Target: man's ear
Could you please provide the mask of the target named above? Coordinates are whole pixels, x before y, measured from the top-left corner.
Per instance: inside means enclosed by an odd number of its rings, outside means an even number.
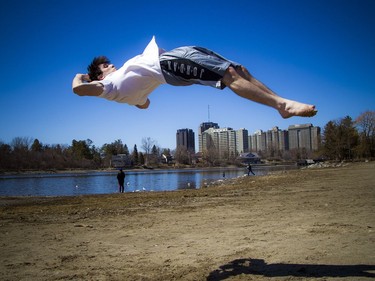
[[[104,75],[103,74],[99,74],[101,75],[98,75],[98,80],[103,80],[104,79]]]

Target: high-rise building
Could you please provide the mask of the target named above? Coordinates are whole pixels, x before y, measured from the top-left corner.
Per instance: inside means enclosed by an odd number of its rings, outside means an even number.
[[[231,128],[221,128],[213,129],[215,128],[210,128],[203,132],[202,137],[202,151],[207,150],[215,150],[220,158],[227,158],[236,156],[236,132]]]
[[[268,152],[283,151],[288,150],[288,131],[280,129],[276,126],[266,132],[266,147]]]
[[[249,148],[249,152],[258,152],[257,141],[257,137],[254,133],[253,135],[249,135],[248,138]]]
[[[203,122],[205,123],[201,123],[198,129],[198,137],[199,151],[202,152],[203,150],[203,132],[209,129],[210,128],[218,129],[219,127],[218,123],[208,122]]]
[[[281,151],[285,151],[289,150],[289,139],[288,137],[289,135],[287,130],[281,130],[278,132],[279,138],[279,150]]]
[[[266,132],[261,131],[263,130],[258,130],[252,135],[248,135],[249,147],[249,152],[269,152],[284,151],[289,149],[288,138],[288,131],[284,130],[280,130],[277,126]]]
[[[178,129],[176,135],[176,147],[185,147],[189,152],[194,153],[195,153],[195,135],[192,129]]]
[[[303,124],[299,125],[292,125],[288,127],[289,139],[289,150],[297,149],[301,149],[303,148],[309,151],[317,150],[320,140],[320,127],[315,127],[311,124]]]
[[[266,133],[261,130],[257,130],[255,133],[256,137],[256,143],[257,151],[267,151],[267,142]]]
[[[237,138],[236,131],[231,128],[228,128],[227,134],[228,136],[228,156],[229,158],[233,158],[237,156]]]
[[[320,145],[321,139],[321,131],[320,127],[312,127],[311,130],[311,135],[312,139],[311,143],[312,147],[312,150],[318,150]]]
[[[289,126],[288,130],[282,130],[275,126],[274,128],[265,132],[261,130],[257,130],[254,134],[250,135],[246,129],[233,130],[232,128],[219,128],[217,123],[208,122],[200,124],[199,131],[199,151],[213,151],[222,158],[232,157],[247,152],[267,153],[272,156],[276,153],[284,152],[289,150],[298,149],[305,149],[308,151],[314,151],[318,149],[321,141],[319,127],[315,127],[311,124],[293,125]]]
[[[248,134],[248,130],[247,130],[243,128],[242,129],[236,130],[236,150],[237,154],[239,154],[244,153],[249,151],[249,143]]]

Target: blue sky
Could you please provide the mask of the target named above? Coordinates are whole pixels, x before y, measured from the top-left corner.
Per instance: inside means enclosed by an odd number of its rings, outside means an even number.
[[[232,1],[106,1],[39,0],[29,1],[3,1],[0,13],[1,54],[0,141],[10,143],[14,137],[38,138],[44,144],[71,144],[72,139],[81,140],[91,139],[97,147],[121,139],[131,150],[135,144],[140,148],[142,138],[151,137],[162,148],[175,148],[175,134],[178,129],[189,128],[196,132],[200,123],[208,121],[208,105],[210,108],[210,121],[219,123],[220,127],[245,128],[251,133],[258,129],[267,130],[275,126],[285,130],[289,125],[309,123],[323,127],[329,121],[348,116],[355,118],[367,110],[375,110],[375,0],[326,0],[284,1],[274,0],[256,1],[252,0]],[[93,57],[102,54],[107,55],[115,65],[120,66],[128,59],[142,52],[154,34],[159,46],[167,50],[184,45],[197,45],[209,48],[230,59],[245,65],[251,73],[281,96],[316,105],[319,111],[316,117],[282,119],[275,110],[240,98],[227,89],[222,91],[203,86],[176,87],[163,84],[150,95],[151,104],[149,109],[141,110],[131,106],[93,97],[78,97],[72,93],[71,82],[76,73],[86,71],[86,67]]]

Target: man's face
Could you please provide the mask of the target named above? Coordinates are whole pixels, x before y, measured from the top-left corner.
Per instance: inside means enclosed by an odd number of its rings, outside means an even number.
[[[103,79],[109,74],[116,71],[116,67],[112,64],[108,63],[102,63],[104,64],[100,64],[99,67],[102,72],[102,75],[99,76],[100,81],[101,80]]]

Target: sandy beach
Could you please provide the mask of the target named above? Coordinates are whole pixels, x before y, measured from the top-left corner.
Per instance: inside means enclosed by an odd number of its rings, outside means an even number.
[[[153,192],[67,197],[0,197],[0,236],[1,242],[0,265],[0,280],[327,280],[375,280],[375,162],[349,164],[344,167],[297,170],[256,177],[245,177],[202,189],[164,192]]]

